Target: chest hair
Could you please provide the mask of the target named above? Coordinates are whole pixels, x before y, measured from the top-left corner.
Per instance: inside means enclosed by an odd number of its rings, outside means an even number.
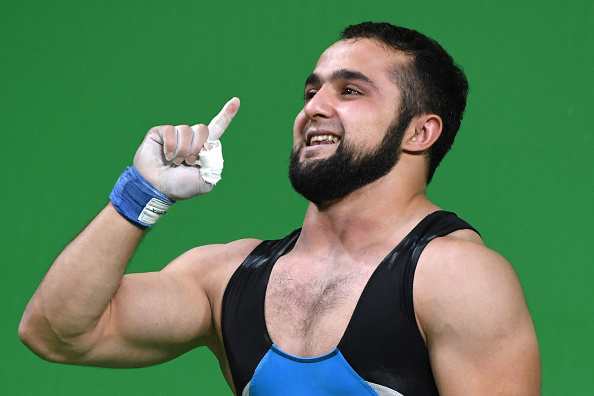
[[[283,265],[273,269],[266,293],[265,308],[267,328],[274,343],[287,352],[300,356],[317,356],[330,351],[337,346],[349,322],[361,293],[372,271],[357,268],[347,271],[318,271],[312,268],[302,268],[290,265]]]

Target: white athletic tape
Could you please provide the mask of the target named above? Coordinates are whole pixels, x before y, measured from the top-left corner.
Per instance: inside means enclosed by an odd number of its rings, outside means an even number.
[[[207,151],[204,147],[200,152],[198,161],[195,163],[200,166],[202,178],[210,184],[215,185],[221,178],[224,160],[222,154],[222,146],[219,140],[214,141],[208,140],[207,143],[211,148]]]
[[[138,217],[138,221],[148,224],[150,226],[154,225],[160,217],[168,211],[172,204],[163,201],[157,198],[152,198],[146,205]]]

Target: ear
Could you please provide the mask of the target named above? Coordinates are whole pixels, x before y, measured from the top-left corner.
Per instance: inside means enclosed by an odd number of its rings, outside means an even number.
[[[426,150],[432,146],[439,137],[441,133],[443,125],[441,118],[434,114],[425,114],[425,115],[414,117],[409,126],[402,142],[402,150],[412,152],[421,152]]]

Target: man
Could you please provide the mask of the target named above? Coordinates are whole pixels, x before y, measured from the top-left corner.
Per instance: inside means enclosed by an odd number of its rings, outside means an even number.
[[[473,227],[430,202],[425,195],[427,184],[452,143],[462,117],[468,87],[463,73],[438,44],[417,32],[385,24],[365,23],[347,28],[340,41],[325,50],[306,82],[304,109],[296,116],[289,177],[295,189],[311,201],[301,229],[278,241],[239,240],[225,245],[202,246],[189,251],[157,273],[123,275],[128,261],[144,232],[172,203],[208,192],[219,178],[222,165],[218,140],[239,108],[239,100],[232,99],[210,125],[155,127],[147,134],[134,159],[134,166],[124,173],[112,191],[111,202],[57,258],[28,305],[19,329],[22,340],[37,354],[53,362],[114,367],[139,367],[167,361],[204,344],[218,357],[222,371],[236,395],[335,395],[358,394],[385,395],[540,395],[540,365],[536,335],[518,279],[507,261],[486,247]]]

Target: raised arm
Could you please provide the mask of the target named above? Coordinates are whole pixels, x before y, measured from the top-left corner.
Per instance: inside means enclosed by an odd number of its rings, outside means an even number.
[[[134,170],[128,169],[125,177],[135,178],[133,183],[120,178],[110,198],[112,202],[72,241],[56,259],[27,306],[19,327],[19,334],[23,342],[37,354],[50,361],[75,364],[130,367],[154,364],[173,358],[196,346],[206,344],[213,335],[211,306],[208,295],[209,283],[217,280],[204,272],[212,268],[216,275],[218,266],[241,260],[242,255],[247,254],[250,243],[238,242],[227,245],[207,246],[188,252],[159,272],[124,275],[125,268],[146,227],[158,219],[163,200],[156,203],[141,203],[142,213],[137,207],[145,197],[130,188],[137,188],[141,180],[159,190],[155,194],[166,201],[186,199],[211,191],[222,168],[222,156],[204,149],[217,147],[218,140],[238,110],[239,101],[233,98],[209,125],[155,127],[148,132],[134,158]]]
[[[484,246],[478,237],[470,231],[460,231],[456,235],[438,239],[430,243],[421,256],[415,277],[414,290],[415,311],[429,350],[432,367],[440,395],[447,396],[511,395],[534,396],[541,394],[541,372],[539,350],[534,326],[518,279],[512,267],[504,258]]]

